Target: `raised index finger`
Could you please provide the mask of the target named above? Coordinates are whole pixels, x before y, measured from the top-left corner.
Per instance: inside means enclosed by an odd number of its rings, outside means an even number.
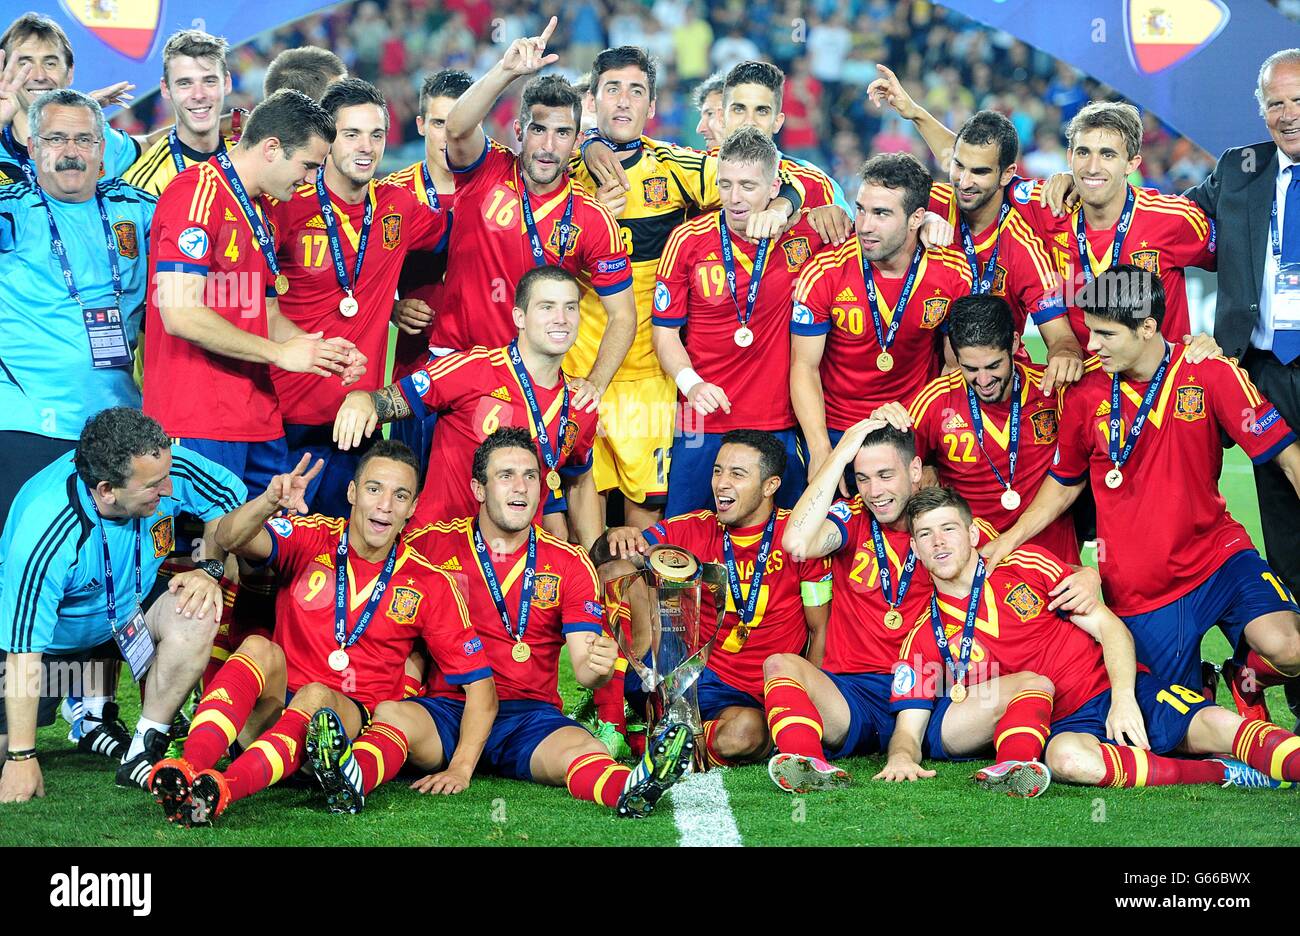
[[[557,25],[558,21],[557,17],[552,16],[546,27],[541,34],[539,38],[544,45],[553,33]]]

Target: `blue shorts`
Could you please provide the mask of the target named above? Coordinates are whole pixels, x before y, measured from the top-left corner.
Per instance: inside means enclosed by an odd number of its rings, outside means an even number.
[[[721,680],[713,670],[706,668],[701,674],[697,682],[699,711],[705,721],[716,719],[725,708],[732,707],[754,708],[761,711],[765,708],[762,699],[732,687]]]
[[[1265,575],[1276,578],[1270,567],[1254,549],[1234,554],[1203,583],[1182,597],[1156,610],[1123,618],[1133,635],[1138,661],[1146,665],[1161,680],[1181,686],[1200,686],[1201,638],[1217,624],[1236,653],[1244,653],[1243,630],[1249,622],[1263,615],[1279,611],[1300,612],[1295,604],[1285,599]]]
[[[665,516],[672,517],[698,510],[716,508],[711,485],[714,462],[721,447],[722,433],[694,433],[676,435],[672,446]],[[807,485],[805,445],[796,430],[792,428],[772,432],[784,445],[787,455],[787,465],[776,498],[778,507],[792,508]]]
[[[826,748],[827,757],[832,760],[850,756],[880,753],[886,750],[894,728],[895,718],[889,709],[892,679],[891,674],[838,674],[823,670],[845,700],[850,712],[849,726],[843,742],[836,749]]]
[[[500,701],[498,712],[479,762],[480,769],[511,779],[532,781],[530,760],[537,747],[555,731],[570,727],[584,727],[549,703],[530,700]],[[447,762],[451,760],[457,744],[465,705],[463,700],[446,697],[431,698],[417,697],[405,701],[421,704],[434,720]]]
[[[432,440],[438,416],[438,412],[432,412],[423,418],[413,416],[392,422],[390,429],[390,438],[405,443],[415,453],[419,466],[419,479],[422,490],[427,472]]]
[[[1138,672],[1135,684],[1135,697],[1142,713],[1151,752],[1165,754],[1175,751],[1185,738],[1192,720],[1198,711],[1215,704],[1198,693],[1181,685],[1172,686],[1149,673]],[[1090,734],[1108,743],[1117,743],[1107,737],[1105,724],[1111,701],[1111,693],[1109,689],[1091,698],[1076,711],[1050,724],[1049,746],[1053,737],[1066,732]],[[1164,699],[1157,698],[1163,693]]]
[[[244,482],[251,496],[255,496],[265,490],[273,476],[288,472],[291,468],[286,441],[283,437],[261,442],[232,442],[193,438],[178,438],[176,442],[228,469]]]
[[[350,517],[351,507],[347,499],[347,491],[362,455],[381,437],[377,434],[369,439],[363,438],[360,446],[345,452],[338,449],[332,438],[332,426],[314,426],[285,424],[285,439],[287,450],[287,464],[291,467],[297,464],[304,454],[310,454],[312,466],[318,458],[324,460],[324,466],[320,473],[309,483],[305,498],[312,512],[338,518]]]
[[[946,694],[934,700],[930,718],[922,742],[922,757],[930,760],[958,762],[973,760],[974,756],[960,756],[948,753],[942,742],[942,726],[945,717],[953,702]],[[884,712],[889,713],[892,678],[890,674],[868,674],[851,678],[858,679],[868,678],[883,680],[879,685],[871,684],[872,693],[882,693]],[[893,722],[897,713],[887,714],[891,720],[889,734],[878,738],[878,751],[886,751],[894,727]],[[875,753],[869,748],[857,753]],[[873,705],[880,705],[879,700],[873,700]],[[833,756],[846,756],[850,751]],[[855,708],[850,700],[850,710]],[[868,744],[871,739],[866,737]],[[849,696],[845,694],[846,701]]]

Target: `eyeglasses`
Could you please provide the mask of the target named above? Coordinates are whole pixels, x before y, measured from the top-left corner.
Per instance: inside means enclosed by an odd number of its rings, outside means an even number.
[[[62,134],[55,134],[47,136],[39,136],[40,140],[49,147],[60,150],[64,149],[71,143],[79,150],[85,152],[91,151],[101,143],[101,139],[88,134],[82,134],[72,137]]]

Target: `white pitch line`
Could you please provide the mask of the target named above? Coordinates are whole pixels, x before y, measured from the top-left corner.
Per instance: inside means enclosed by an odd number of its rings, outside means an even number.
[[[723,770],[715,769],[701,774],[697,773],[688,774],[668,792],[672,800],[674,820],[680,834],[679,847],[740,847],[743,843],[730,807],[723,779]]]

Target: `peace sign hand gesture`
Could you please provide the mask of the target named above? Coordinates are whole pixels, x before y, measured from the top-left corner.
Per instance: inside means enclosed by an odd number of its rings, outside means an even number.
[[[305,497],[310,482],[323,470],[324,460],[319,458],[309,472],[307,468],[311,460],[311,453],[306,453],[290,473],[278,475],[272,478],[264,495],[267,505],[279,509],[295,511],[302,516],[310,512]]]

